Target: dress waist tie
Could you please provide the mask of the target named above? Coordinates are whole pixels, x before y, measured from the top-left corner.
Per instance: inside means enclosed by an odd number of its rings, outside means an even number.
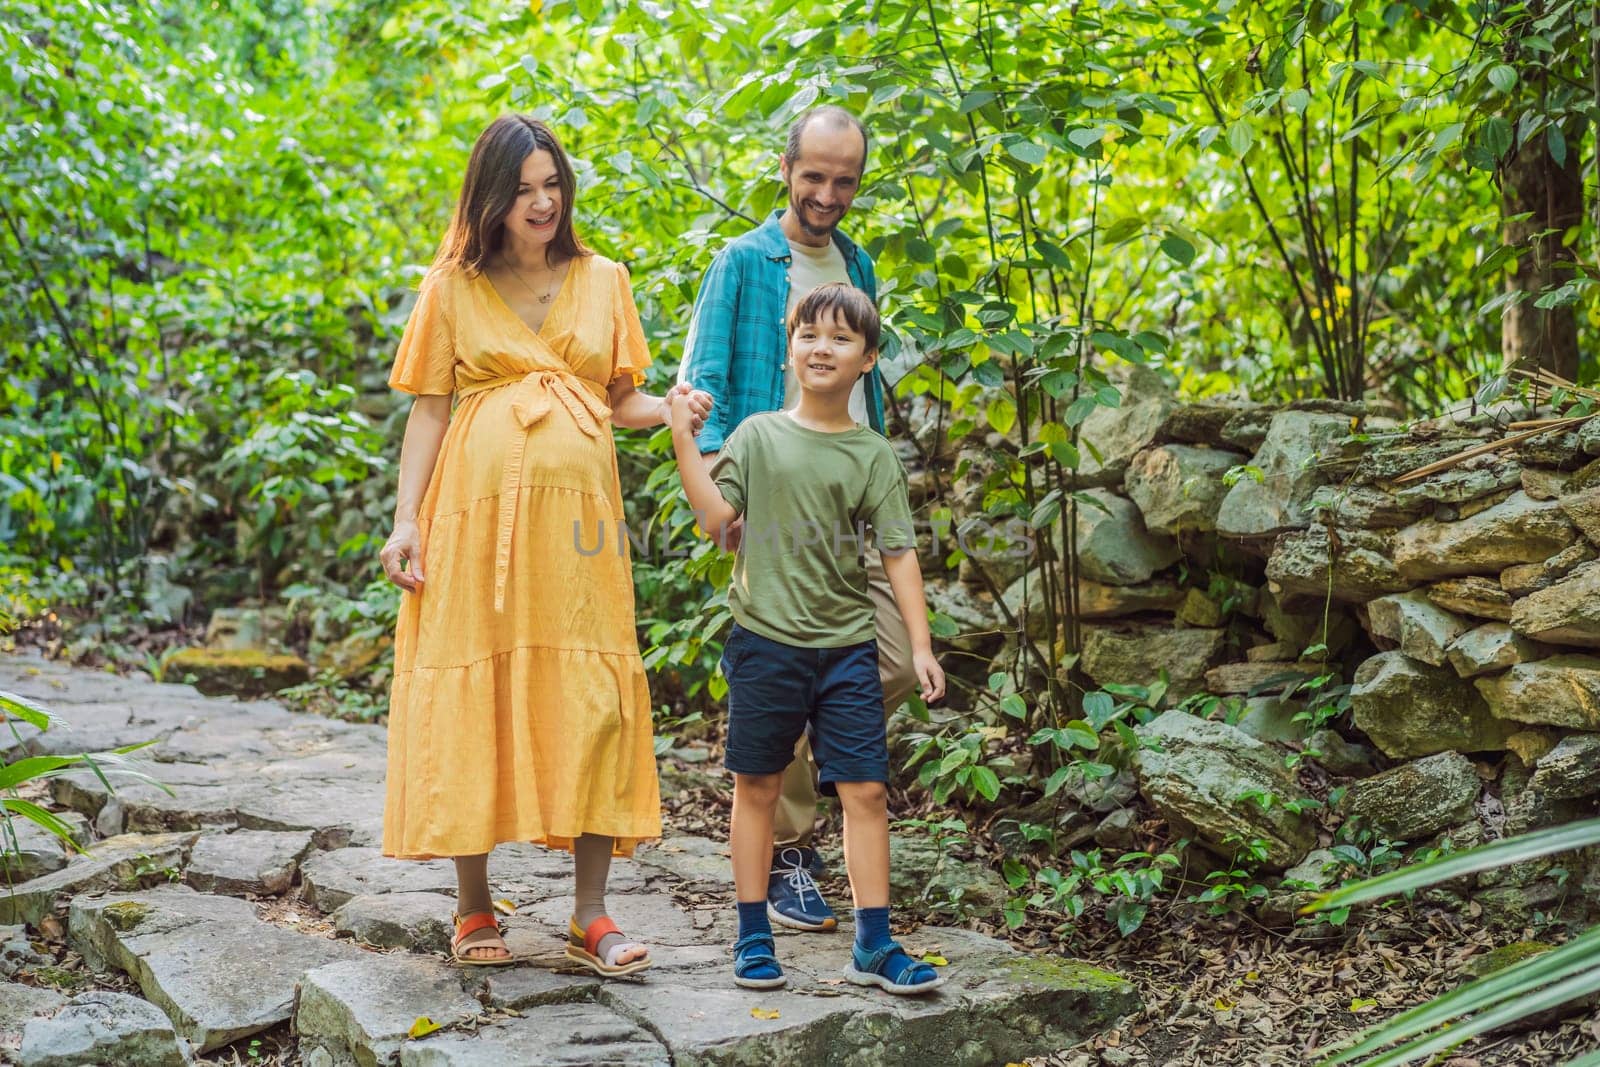
[[[569,412],[580,429],[590,437],[600,438],[611,411],[604,398],[603,387],[568,371],[537,370],[525,375],[503,377],[474,383],[456,392],[459,399],[503,387],[510,387],[518,390],[511,412],[518,423],[503,465],[499,494],[499,509],[495,564],[495,613],[503,612],[523,462],[528,437],[533,428],[550,413],[558,402]]]

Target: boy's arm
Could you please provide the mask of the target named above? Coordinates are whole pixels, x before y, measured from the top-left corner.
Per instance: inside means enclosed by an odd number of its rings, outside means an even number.
[[[702,455],[691,424],[692,414],[689,394],[680,392],[672,397],[672,438],[684,490],[701,529],[720,543],[724,539],[726,528],[739,517],[739,510],[727,501],[711,476],[708,463]]]
[[[921,697],[926,702],[935,702],[945,694],[945,675],[933,654],[920,566],[914,549],[906,549],[895,553],[881,551],[882,562],[894,594],[895,602],[906,625]]]
[[[728,431],[727,418],[734,329],[738,310],[739,274],[730,249],[725,249],[713,259],[704,276],[696,296],[677,380],[711,395],[712,410],[701,433],[699,446],[706,454],[720,451]]]

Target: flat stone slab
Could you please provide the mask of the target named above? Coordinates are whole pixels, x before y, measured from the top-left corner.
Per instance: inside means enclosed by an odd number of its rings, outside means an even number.
[[[193,847],[186,872],[186,883],[199,891],[238,895],[280,895],[290,888],[300,861],[313,847],[313,834],[307,830],[289,831],[239,830],[232,833],[215,833],[202,836]]]
[[[62,869],[74,853],[71,846],[53,833],[29,820],[18,817],[10,821],[10,831],[0,826],[0,884],[17,884]],[[80,846],[87,844],[90,839],[87,819],[75,812],[60,816],[72,829],[71,841]]]
[[[453,864],[450,860],[404,861],[384,857],[377,849],[350,847],[313,855],[300,866],[305,900],[325,913],[332,913],[357,896],[402,892],[408,893],[431,892],[454,895],[457,883]]]
[[[464,989],[465,970],[413,957],[370,954],[361,958],[329,964],[310,971],[302,979],[294,1012],[295,1031],[300,1037],[302,1058],[318,1048],[326,1050],[336,1063],[395,1063],[415,1021],[424,1016],[443,1028],[477,1017],[482,1005]]]
[[[0,1062],[10,1062],[19,1046],[24,1027],[30,1019],[52,1013],[65,1005],[69,999],[55,991],[17,983],[0,983]]]
[[[154,1004],[123,993],[94,990],[76,997],[51,1018],[31,1020],[25,1027],[17,1061],[20,1067],[78,1067],[89,1064],[125,1064],[131,1067],[181,1067],[190,1061],[168,1018]]]
[[[664,873],[681,882],[698,885],[731,888],[733,884],[731,854],[727,843],[697,836],[673,836],[653,844],[640,847],[635,856],[636,863],[645,868]]]
[[[432,892],[404,892],[381,894],[366,894],[350,898],[331,917],[337,935],[353,937],[364,944],[380,948],[402,948],[417,952],[448,952],[453,930],[454,897]]]
[[[851,944],[846,936],[799,935],[778,939],[778,954],[791,981],[785,990],[766,992],[740,990],[731,983],[731,959],[716,970],[663,975],[642,983],[602,985],[599,1000],[647,1023],[672,1051],[674,1064],[818,1063],[856,1065],[929,1061],[960,1064],[1005,1063],[1070,1046],[1138,1007],[1138,994],[1130,982],[1088,965],[1053,957],[1029,956],[973,931],[925,927],[903,941],[912,953],[932,949],[949,961],[946,987],[921,998],[900,998],[850,985],[841,976]]]
[[[401,1067],[505,1067],[508,1063],[528,1067],[663,1067],[690,1062],[677,1059],[647,1030],[621,1014],[597,1004],[565,1004],[540,1007],[505,1023],[480,1029],[475,1035],[441,1033],[403,1045],[398,1061]]]
[[[59,898],[78,894],[133,889],[165,881],[184,864],[187,852],[197,836],[193,833],[174,834],[127,834],[109,838],[89,848],[85,854],[73,858],[65,867],[0,893],[0,924],[23,923],[34,925],[53,911]]]
[[[368,955],[351,944],[299,933],[259,921],[251,904],[237,898],[199,894],[185,886],[167,885],[146,892],[74,899],[69,912],[69,941],[92,965],[117,967],[132,976],[145,996],[167,1013],[179,1031],[204,1053],[290,1019],[297,984],[304,973],[322,965]]]

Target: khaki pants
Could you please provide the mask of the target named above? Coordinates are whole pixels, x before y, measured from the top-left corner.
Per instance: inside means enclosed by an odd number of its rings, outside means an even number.
[[[874,548],[866,552],[869,587],[875,606],[879,670],[885,698],[885,718],[910,697],[917,687],[907,629],[896,603],[879,554]],[[817,808],[817,768],[806,736],[802,735],[796,747],[795,757],[783,774],[780,797],[774,816],[774,847],[808,843],[813,832]]]

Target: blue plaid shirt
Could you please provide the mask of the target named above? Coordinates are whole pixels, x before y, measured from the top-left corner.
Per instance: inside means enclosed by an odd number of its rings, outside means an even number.
[[[791,249],[778,221],[783,211],[778,209],[760,226],[730,242],[716,255],[702,280],[694,306],[678,379],[710,394],[716,402],[697,441],[702,452],[717,452],[738,424],[752,414],[779,410],[783,407]],[[843,257],[851,282],[876,303],[877,291],[873,262],[868,254],[835,229],[833,237]],[[866,376],[865,391],[869,421],[874,431],[884,433],[882,383],[875,369]]]

